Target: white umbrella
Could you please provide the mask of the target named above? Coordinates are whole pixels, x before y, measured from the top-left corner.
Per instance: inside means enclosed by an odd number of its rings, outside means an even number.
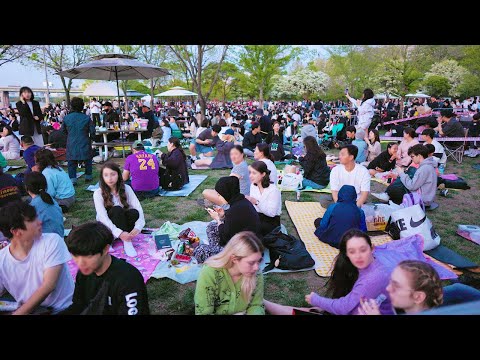
[[[93,83],[88,86],[87,87],[83,93],[84,96],[102,96],[113,97],[117,96],[117,90],[114,84],[105,82],[99,82],[97,83]],[[122,97],[124,95],[123,90],[119,89],[119,93]]]
[[[381,99],[383,100],[387,98],[387,94],[385,93],[379,93],[374,96],[374,99]],[[391,94],[388,94],[389,99],[399,99],[399,97],[395,95]]]
[[[420,92],[416,92],[418,93],[409,94],[405,95],[405,97],[409,97],[426,98],[430,98],[430,95],[424,94]]]
[[[192,96],[196,96],[199,94],[186,90],[185,88],[179,87],[174,87],[166,91],[156,95],[155,96],[163,97],[167,97],[171,96],[173,97]]]

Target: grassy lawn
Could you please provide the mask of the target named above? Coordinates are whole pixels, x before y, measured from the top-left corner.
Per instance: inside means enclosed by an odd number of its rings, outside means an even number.
[[[471,188],[470,190],[451,190],[447,198],[438,196],[437,201],[440,205],[439,209],[428,214],[441,238],[444,245],[475,262],[480,263],[480,246],[462,238],[456,234],[457,224],[480,224],[479,206],[480,194],[480,171],[472,169],[471,165],[476,164],[480,160],[465,157],[461,166],[449,159],[445,173],[454,173],[466,179]],[[166,220],[180,224],[191,221],[209,221],[209,217],[205,210],[196,203],[204,189],[213,188],[218,178],[229,174],[230,170],[195,170],[190,173],[208,175],[207,179],[187,198],[167,197],[157,197],[152,200],[142,201],[147,227],[160,227]],[[317,276],[314,271],[266,275],[265,299],[288,305],[305,306],[304,296],[312,290],[322,294],[327,279]],[[151,279],[147,283],[151,314],[194,314],[193,300],[195,283],[181,285],[169,279]],[[65,228],[95,219],[95,210],[91,192],[85,190],[84,177],[81,177],[76,188],[77,201],[66,216]],[[319,201],[325,209],[332,202],[330,194],[302,193],[300,201]],[[480,275],[466,273],[460,277],[460,281],[480,289]],[[299,237],[283,204],[281,220],[291,234]],[[379,192],[385,189],[384,185],[372,181],[372,192]],[[282,193],[282,200],[295,201],[295,192]],[[101,166],[97,165],[94,168],[94,179],[98,179],[98,171]],[[10,165],[20,165],[23,161],[12,161]],[[123,166],[122,158],[113,160]],[[370,196],[369,201],[376,200]]]

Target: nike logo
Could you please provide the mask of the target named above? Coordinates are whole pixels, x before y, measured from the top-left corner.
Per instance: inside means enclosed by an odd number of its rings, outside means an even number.
[[[413,228],[420,226],[424,221],[425,223],[426,218],[426,214],[422,219],[418,221],[414,221],[412,216],[410,222],[410,226]]]

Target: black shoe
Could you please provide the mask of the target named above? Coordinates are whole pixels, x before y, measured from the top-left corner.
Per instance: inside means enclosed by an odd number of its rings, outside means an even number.
[[[68,212],[68,208],[64,205],[60,205],[61,209],[62,209],[62,213],[67,213]]]

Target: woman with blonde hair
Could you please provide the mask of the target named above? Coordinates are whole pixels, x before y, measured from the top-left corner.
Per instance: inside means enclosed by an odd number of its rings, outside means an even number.
[[[211,314],[220,315],[265,315],[265,310],[263,304],[264,287],[263,274],[258,272],[262,261],[264,248],[260,240],[253,232],[245,231],[236,233],[221,252],[207,260],[198,278],[194,298],[196,315],[207,315]]]

